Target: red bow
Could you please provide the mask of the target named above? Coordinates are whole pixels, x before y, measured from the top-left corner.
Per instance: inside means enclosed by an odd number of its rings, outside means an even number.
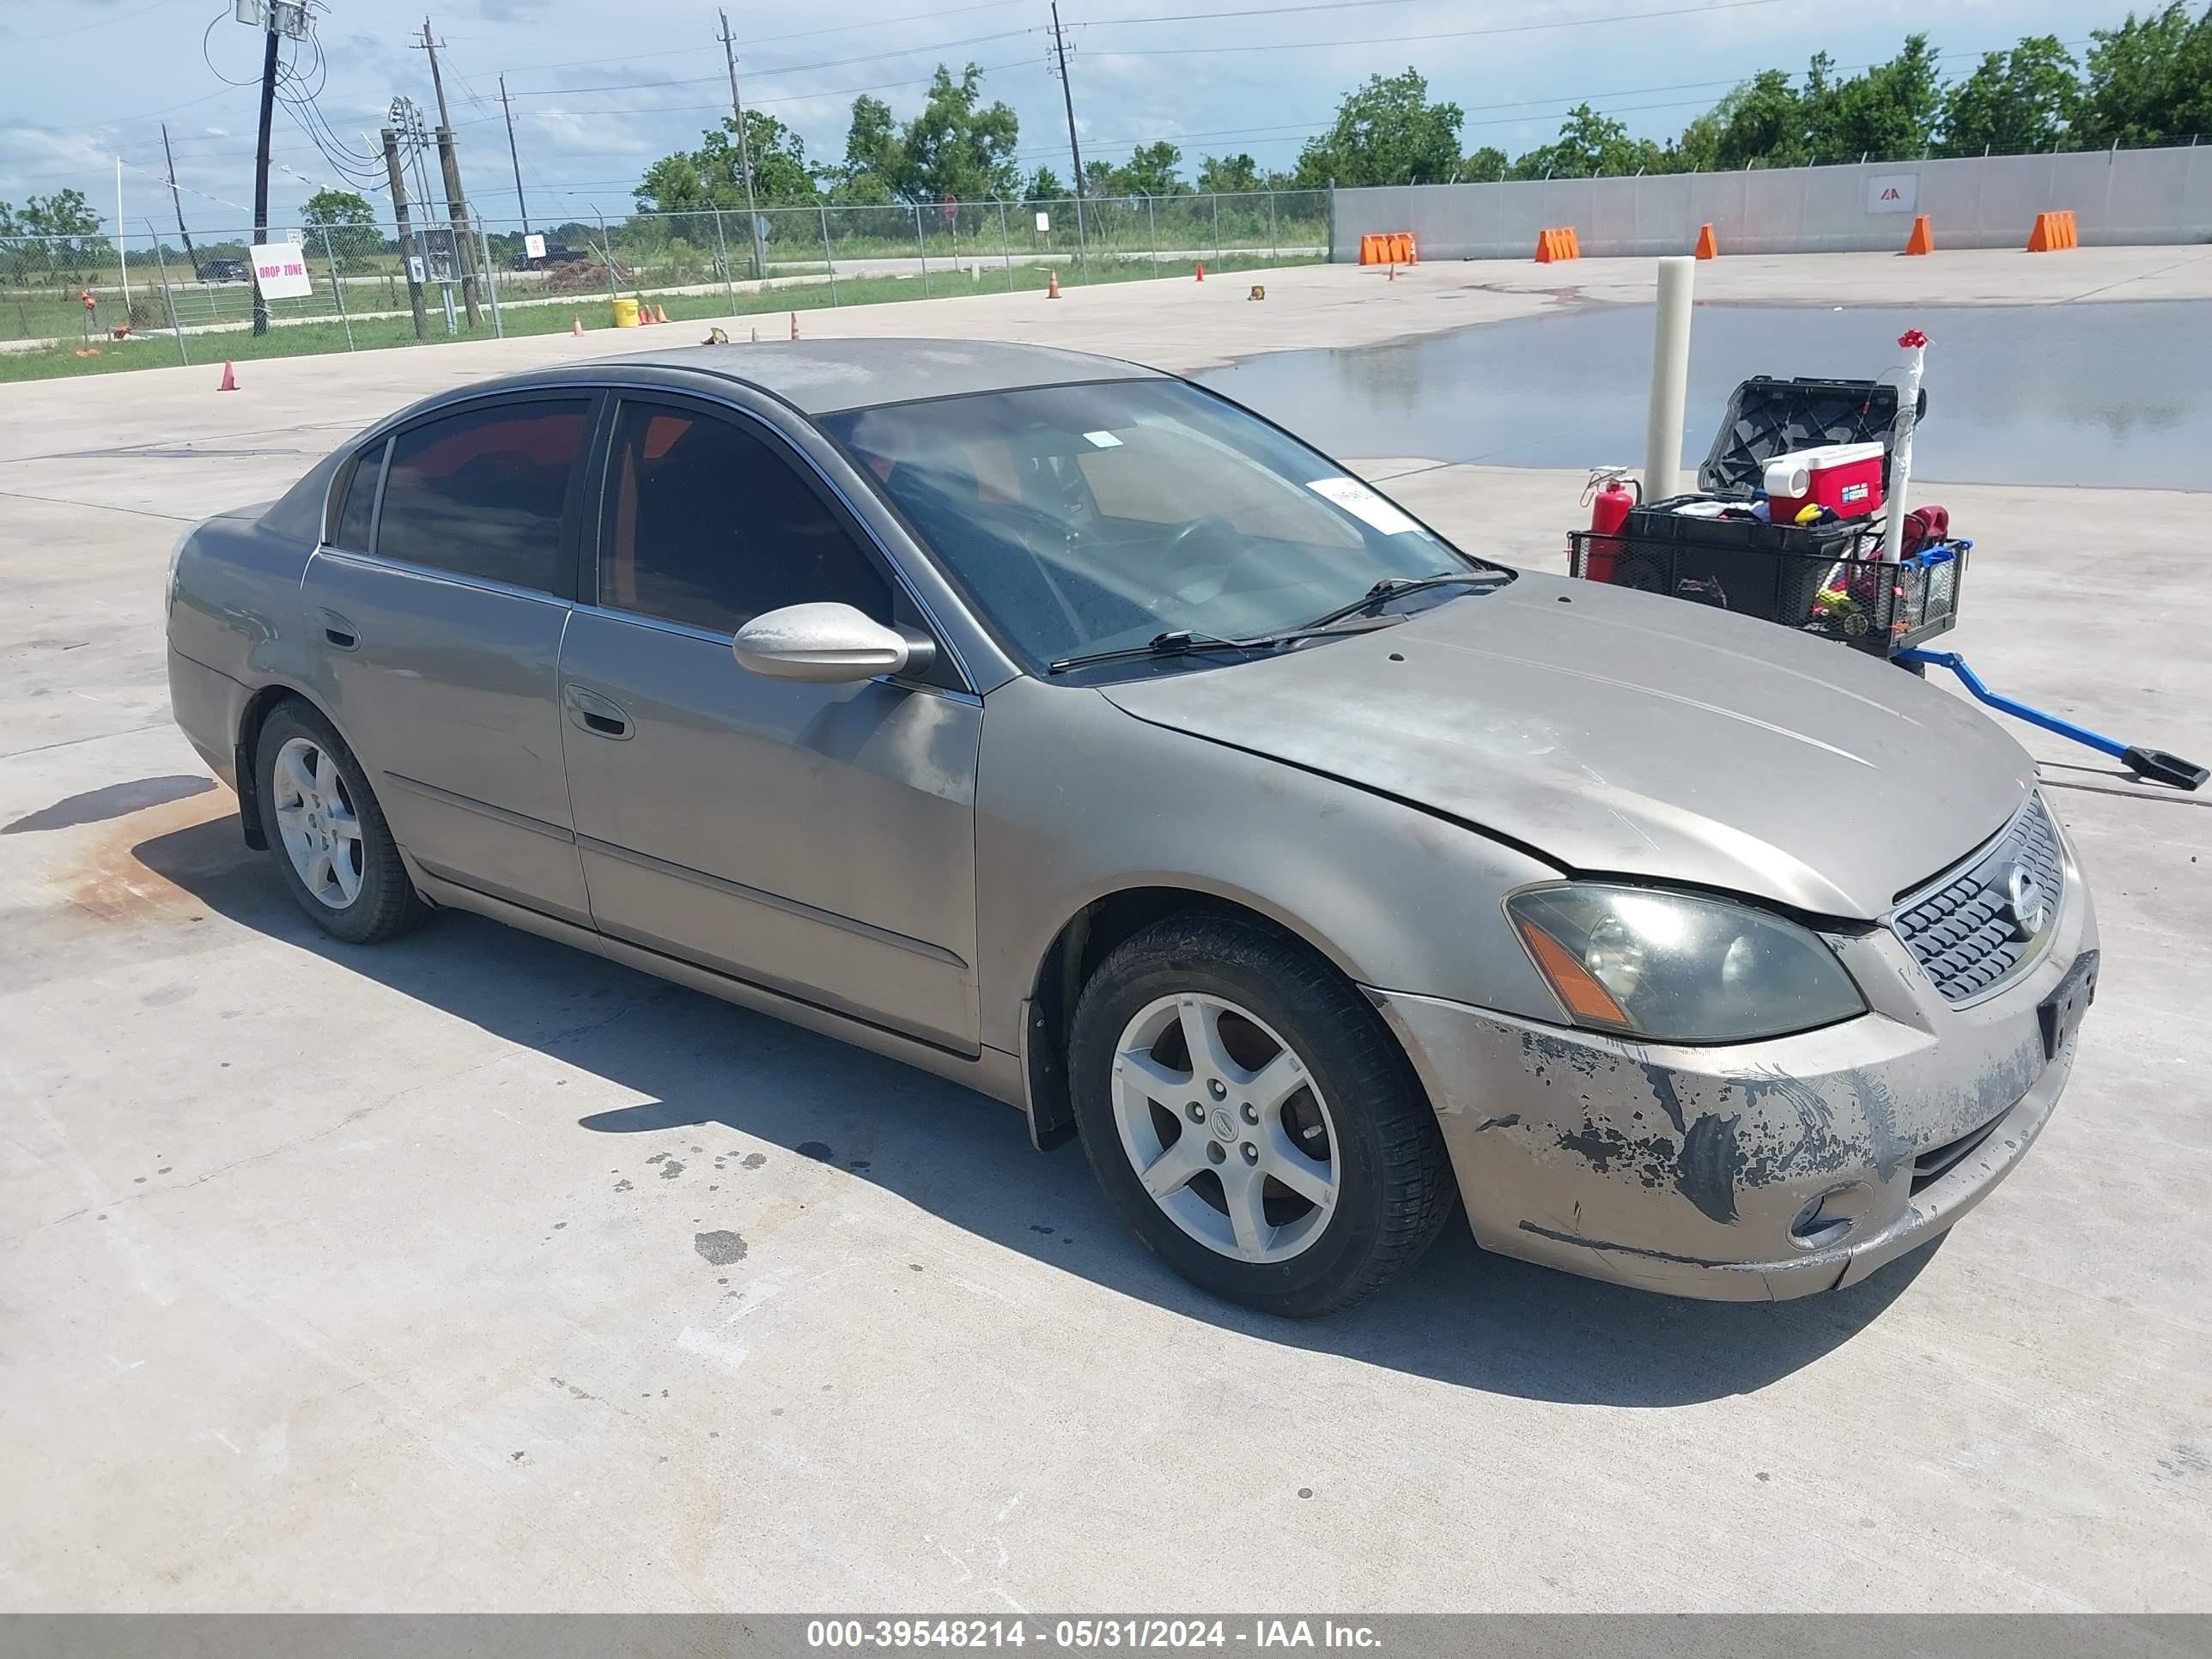
[[[1928,343],[1928,337],[1921,331],[1916,328],[1910,329],[1899,337],[1898,343],[1905,348],[1924,347]]]

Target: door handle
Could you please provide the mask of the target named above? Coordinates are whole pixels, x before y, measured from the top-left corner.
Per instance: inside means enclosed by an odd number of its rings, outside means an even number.
[[[335,647],[349,651],[357,648],[359,641],[358,633],[352,623],[340,613],[326,609],[319,611],[319,618],[325,641]]]
[[[593,735],[617,739],[626,739],[634,735],[634,727],[626,711],[609,698],[573,683],[564,689],[564,700],[572,724]]]

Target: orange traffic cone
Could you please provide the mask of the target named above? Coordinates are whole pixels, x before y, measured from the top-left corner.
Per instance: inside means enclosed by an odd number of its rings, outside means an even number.
[[[571,335],[574,337],[582,337],[585,331],[581,324],[580,314],[572,313],[572,322]]]
[[[1713,225],[1709,222],[1702,225],[1695,245],[1694,256],[1698,260],[1712,259],[1717,256],[1717,246]]]
[[[233,365],[230,362],[226,361],[221,381],[218,387],[218,392],[234,392],[240,389],[236,380]]]
[[[796,312],[793,311],[790,314],[790,339],[796,341],[801,337],[799,325],[799,321]]]
[[[1205,267],[1202,260],[1196,262],[1194,280],[1202,283],[1205,279]]]
[[[665,305],[656,304],[654,307],[654,321],[659,324],[668,324],[671,320],[665,308]]]
[[[1045,297],[1048,300],[1056,300],[1061,297],[1060,288],[1057,279],[1056,269],[1049,269],[1048,290]]]
[[[1904,253],[1909,255],[1924,255],[1931,253],[1934,249],[1931,219],[1928,215],[1917,215],[1915,219]]]

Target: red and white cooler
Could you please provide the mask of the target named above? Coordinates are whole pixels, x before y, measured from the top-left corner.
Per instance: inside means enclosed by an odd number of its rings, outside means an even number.
[[[1847,519],[1880,512],[1884,503],[1883,468],[1885,448],[1881,442],[1857,442],[1794,451],[1771,458],[1764,465],[1764,488],[1772,523],[1790,524],[1807,506],[1824,507]]]

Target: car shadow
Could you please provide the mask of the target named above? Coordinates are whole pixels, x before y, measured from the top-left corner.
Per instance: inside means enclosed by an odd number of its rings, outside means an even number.
[[[1136,1241],[1097,1188],[1079,1147],[1035,1154],[1019,1115],[964,1087],[575,950],[459,912],[442,913],[420,933],[374,949],[327,939],[301,915],[263,857],[246,848],[234,813],[141,842],[131,850],[139,863],[223,916],[646,1097],[641,1103],[546,1127],[617,1136],[717,1124],[851,1172],[993,1243],[1177,1314],[1258,1339],[1480,1390],[1563,1403],[1665,1407],[1754,1391],[1830,1353],[1859,1333],[1908,1286],[1934,1254],[1931,1246],[1844,1291],[1781,1304],[1731,1304],[1678,1300],[1583,1279],[1480,1252],[1458,1216],[1425,1260],[1399,1284],[1346,1314],[1311,1322],[1277,1319],[1224,1303],[1189,1287]]]

